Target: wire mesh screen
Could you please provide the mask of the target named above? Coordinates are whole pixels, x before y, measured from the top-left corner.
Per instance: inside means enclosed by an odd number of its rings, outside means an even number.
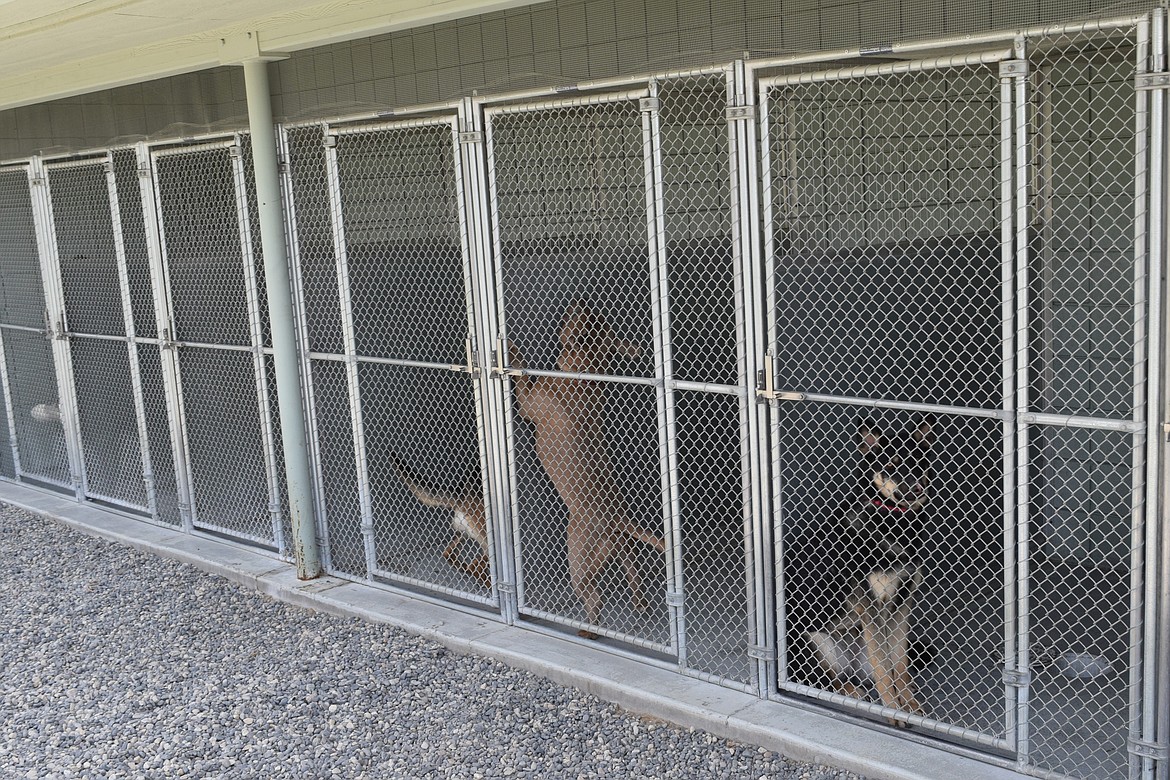
[[[160,349],[152,345],[141,345],[138,351],[139,368],[143,392],[143,410],[154,478],[157,518],[166,524],[179,526],[183,523],[179,505],[174,456],[165,393]]]
[[[276,540],[269,494],[267,451],[260,414],[253,357],[250,353],[197,347],[182,347],[179,353],[186,440],[192,480],[195,524],[199,526],[232,534],[244,539],[273,544]]]
[[[0,318],[9,395],[22,476],[27,476],[66,486],[71,482],[65,438],[58,405],[59,396],[51,346],[45,336],[46,312],[29,179],[26,167],[0,168],[0,261],[3,298]]]
[[[272,406],[262,349],[265,311],[261,273],[252,235],[256,208],[246,182],[248,149],[245,143],[223,142],[193,149],[153,151],[153,162],[167,277],[177,347],[184,436],[192,489],[194,523],[199,527],[282,549],[286,512],[282,506]]]
[[[670,644],[661,533],[663,491],[659,442],[660,417],[664,410],[660,393],[636,379],[654,376],[661,357],[652,349],[655,302],[650,295],[656,270],[648,258],[646,187],[642,118],[638,99],[603,99],[517,112],[489,113],[489,157],[499,244],[496,249],[502,309],[513,368],[551,370],[556,374],[513,378],[513,520],[517,542],[521,609],[537,616],[570,623],[589,636],[602,633],[661,648]],[[602,373],[628,378],[614,382],[582,377]]]
[[[954,415],[936,416],[893,410],[862,410],[838,404],[808,403],[783,407],[777,416],[779,528],[783,578],[782,597],[789,682],[869,706],[892,720],[912,714],[928,718],[928,726],[977,741],[1000,737],[1003,727],[1004,539],[1001,424],[995,420]]]
[[[114,173],[132,313],[135,333],[143,337],[154,337],[157,333],[151,279],[149,249],[147,243],[145,219],[143,211],[137,155],[134,150],[125,149],[112,151]]]
[[[12,433],[8,414],[6,410],[0,417],[0,477],[13,479],[17,477],[14,453],[11,445],[12,439]],[[7,391],[5,386],[0,386],[0,400],[7,396]],[[0,329],[0,341],[3,337],[3,333]]]
[[[58,404],[57,382],[50,343],[42,333],[4,328],[3,333],[7,372],[22,476],[42,479],[66,487],[71,483],[65,436]]]
[[[125,337],[126,333],[122,281],[107,175],[104,158],[80,165],[47,166],[47,174],[53,210],[54,239],[61,274],[64,306],[70,332],[74,390],[78,398],[79,428],[85,465],[87,495],[146,512],[150,510],[150,498],[147,494],[136,394],[131,374],[133,353],[124,340],[112,341],[97,337]]]
[[[1000,403],[999,86],[996,65],[978,65],[868,78],[811,77],[809,84],[777,84],[767,89],[769,212],[768,234],[776,323],[777,377],[782,390],[996,408]]]
[[[237,186],[230,148],[223,147],[156,157],[154,162],[175,332],[174,337],[179,340],[223,345],[250,345],[248,286],[244,266],[252,260],[243,254]]]
[[[492,538],[484,496],[475,383],[480,380],[468,372],[469,299],[453,118],[445,116],[415,121],[352,126],[295,128],[287,134],[292,192],[296,199],[298,251],[310,348],[355,359],[351,372],[323,355],[313,360],[314,385],[343,395],[331,401],[318,390],[315,400],[318,447],[341,454],[345,462],[323,469],[332,568],[344,574],[379,577],[492,604]],[[354,420],[360,432],[361,467],[355,465]],[[356,409],[341,401],[361,399]]]
[[[1131,27],[1108,34],[1047,37],[1031,42],[1032,164],[1036,172],[1032,204],[1031,268],[1032,356],[1030,382],[1034,407],[1043,411],[1107,419],[1130,418],[1134,413],[1134,345],[1135,311],[1135,204],[1136,48]],[[1131,551],[1141,540],[1132,538],[1134,441],[1125,433],[1035,426],[1032,430],[1030,470],[1032,557],[1028,586],[1033,673],[1030,695],[1030,760],[1039,767],[1089,778],[1126,777],[1130,695]]]

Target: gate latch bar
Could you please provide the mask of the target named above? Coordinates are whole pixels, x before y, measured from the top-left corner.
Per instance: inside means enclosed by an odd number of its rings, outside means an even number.
[[[1127,748],[1129,753],[1137,757],[1148,758],[1160,762],[1170,760],[1170,747],[1165,744],[1136,739],[1131,739],[1128,743]]]
[[[767,662],[775,661],[777,656],[775,649],[760,645],[748,645],[746,651],[746,655],[750,658]]]
[[[1023,59],[1013,59],[1000,61],[999,74],[1000,78],[1025,77],[1029,74],[1028,61]]]
[[[1032,676],[1030,671],[1024,670],[1005,669],[1003,672],[1003,682],[1008,686],[1020,688],[1028,687],[1030,685]]]
[[[1144,73],[1136,76],[1134,81],[1136,90],[1141,91],[1147,91],[1165,89],[1170,88],[1170,73]]]
[[[751,105],[742,105],[740,106],[729,106],[726,111],[726,117],[728,121],[750,121],[755,119],[755,106]]]

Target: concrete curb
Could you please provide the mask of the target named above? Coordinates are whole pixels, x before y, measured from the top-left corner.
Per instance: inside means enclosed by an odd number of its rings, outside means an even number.
[[[575,687],[632,711],[778,752],[793,759],[832,765],[878,780],[1019,780],[1022,776],[1014,771],[781,702],[766,700],[613,654],[568,637],[564,639],[385,590],[329,576],[306,582],[297,580],[294,566],[266,554],[207,537],[182,533],[20,485],[1,483],[0,500],[91,535],[188,564],[290,604],[335,615],[388,624],[432,640],[455,651],[489,657],[565,685]]]

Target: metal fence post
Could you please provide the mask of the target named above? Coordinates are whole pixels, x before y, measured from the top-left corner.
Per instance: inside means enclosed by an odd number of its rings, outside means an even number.
[[[286,483],[293,535],[293,549],[299,579],[312,579],[321,573],[303,403],[304,396],[300,371],[280,185],[280,176],[267,69],[269,59],[258,55],[258,42],[253,38],[257,55],[243,61],[266,284],[281,421]]]

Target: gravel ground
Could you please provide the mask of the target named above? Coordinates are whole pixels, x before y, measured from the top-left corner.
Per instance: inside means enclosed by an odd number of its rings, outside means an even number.
[[[857,778],[852,773],[788,760],[774,753],[632,715],[596,698],[487,659],[460,655],[391,627],[325,615],[280,603],[197,569],[89,536],[0,504],[0,778],[479,778],[484,777],[579,778]]]

